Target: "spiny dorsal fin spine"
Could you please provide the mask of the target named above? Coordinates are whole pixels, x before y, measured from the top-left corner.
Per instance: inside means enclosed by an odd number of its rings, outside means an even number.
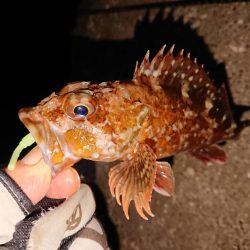
[[[145,61],[148,62],[149,62],[149,59],[150,51],[149,49],[146,53],[145,57],[144,58]]]
[[[136,65],[133,77],[133,79],[135,79],[140,76],[143,75],[149,76],[152,75],[157,76],[161,73],[162,73],[164,66],[166,67],[166,62],[171,58],[172,58],[172,62],[173,64],[175,60],[173,54],[175,46],[175,44],[173,44],[166,54],[167,55],[163,56],[166,45],[163,45],[163,46],[158,52],[151,62],[149,60],[150,51],[148,50],[145,55],[140,66]],[[183,54],[184,50],[182,50],[180,56],[183,57]]]
[[[164,56],[165,44],[151,61],[150,63],[149,58],[149,50],[146,54],[141,64],[136,68],[133,79],[136,80],[137,84],[141,84],[142,83],[150,86],[154,89],[160,90],[159,86],[167,85],[171,88],[173,84],[181,85],[185,82],[182,81],[188,80],[190,84],[195,84],[195,88],[209,82],[209,84],[213,84],[213,81],[209,78],[207,74],[204,70],[204,66],[197,63],[197,59],[195,58],[192,60],[189,52],[185,57],[184,54],[184,49],[180,50],[177,56],[173,56],[174,48],[174,44]]]
[[[135,68],[133,76],[134,79],[137,71],[138,71],[138,67],[139,63],[140,62],[136,61]]]
[[[170,54],[173,54],[174,48],[175,48],[175,44],[173,44],[169,51]]]
[[[139,72],[140,74],[149,66],[150,66],[149,58],[150,52],[150,50],[148,50],[145,55],[143,60],[139,68]]]
[[[150,70],[152,71],[156,69],[157,70],[158,70],[157,65],[157,64],[159,65],[163,60],[162,61],[164,51],[166,46],[165,44],[158,52],[154,58],[153,59],[150,66]]]

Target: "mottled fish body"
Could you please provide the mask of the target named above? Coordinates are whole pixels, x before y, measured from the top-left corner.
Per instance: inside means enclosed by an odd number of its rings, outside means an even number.
[[[53,94],[42,101],[35,107],[20,110],[19,117],[32,134],[40,148],[47,163],[52,166],[54,170],[59,170],[65,167],[69,167],[81,159],[109,162],[119,160],[120,162],[109,171],[109,182],[111,193],[122,207],[127,218],[129,218],[128,213],[129,204],[133,199],[137,211],[146,220],[145,212],[153,217],[149,204],[153,189],[166,196],[171,196],[174,186],[173,170],[168,163],[156,160],[183,151],[187,151],[197,158],[206,163],[212,162],[225,163],[225,152],[214,144],[232,137],[234,133],[235,127],[230,110],[224,85],[217,87],[196,60],[192,61],[189,54],[185,57],[182,50],[177,56],[173,56],[173,47],[164,55],[164,46],[150,62],[148,52],[141,65],[136,67],[132,81],[125,81],[105,82],[98,84],[86,82],[78,82],[67,85],[57,94]]]

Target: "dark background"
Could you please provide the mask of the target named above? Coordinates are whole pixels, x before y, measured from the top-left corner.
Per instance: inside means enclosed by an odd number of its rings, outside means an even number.
[[[72,68],[71,55],[72,28],[76,18],[77,1],[68,1],[71,3],[58,2],[53,4],[52,0],[48,5],[42,1],[37,1],[36,3],[16,2],[9,1],[3,8],[4,16],[2,39],[2,67],[0,108],[1,110],[1,135],[2,141],[0,161],[5,161],[9,158],[12,151],[19,141],[27,132],[27,131],[18,119],[17,113],[20,108],[34,105],[54,91],[56,91],[70,80]]]

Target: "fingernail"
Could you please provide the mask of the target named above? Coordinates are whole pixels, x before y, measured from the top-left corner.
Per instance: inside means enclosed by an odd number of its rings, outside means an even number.
[[[23,157],[21,161],[26,165],[34,165],[38,163],[42,158],[42,154],[39,148],[38,147],[37,145],[36,147],[31,150],[27,155]]]

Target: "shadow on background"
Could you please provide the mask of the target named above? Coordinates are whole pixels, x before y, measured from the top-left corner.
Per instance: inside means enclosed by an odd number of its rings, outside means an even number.
[[[2,84],[0,104],[1,112],[1,134],[2,142],[0,159],[2,163],[8,160],[12,151],[20,139],[27,131],[18,119],[17,112],[21,107],[34,105],[53,91],[57,91],[68,82],[77,80],[88,81],[105,81],[121,79],[131,79],[136,61],[141,61],[149,48],[152,56],[166,43],[168,48],[173,44],[176,45],[175,53],[184,48],[186,52],[191,52],[191,58],[198,57],[198,63],[205,65],[205,69],[210,72],[210,76],[220,85],[223,81],[228,86],[228,81],[224,64],[217,64],[204,40],[188,24],[184,24],[182,19],[174,20],[172,12],[165,18],[161,9],[153,21],[149,21],[149,16],[147,12],[144,19],[136,24],[134,38],[121,41],[105,40],[92,40],[85,37],[72,37],[72,32],[77,16],[78,1],[70,1],[70,3],[61,2],[60,5],[52,3],[48,6],[41,2],[40,6],[26,6],[23,2],[19,9],[15,4],[15,8],[9,7],[8,12],[7,24],[4,59],[4,68],[5,80]],[[114,250],[119,248],[118,236],[113,225],[107,215],[107,207],[101,192],[94,184],[95,169],[93,163],[87,162],[84,170],[78,166],[78,171],[85,175],[87,180],[94,188],[97,199],[97,214],[102,220],[108,235],[110,245]],[[86,6],[90,6],[91,1],[85,1]],[[229,93],[231,105],[233,101]],[[236,112],[238,115],[240,120],[240,112]],[[3,96],[7,97],[6,101]]]
[[[150,49],[152,58],[165,43],[169,49],[175,43],[175,53],[184,48],[186,52],[191,52],[192,58],[197,57],[199,63],[204,63],[207,70],[213,73],[212,77],[218,82],[222,82],[227,80],[224,65],[217,65],[209,49],[201,37],[198,36],[196,31],[190,28],[189,24],[184,24],[183,19],[174,20],[172,11],[165,19],[161,9],[153,21],[149,21],[149,13],[147,12],[142,22],[138,22],[133,39],[119,41],[105,40],[93,40],[86,38],[79,37],[73,38],[72,53],[72,76],[76,79],[84,79],[94,81],[98,81],[124,79],[131,79],[134,69],[136,60],[141,62],[147,50]]]

